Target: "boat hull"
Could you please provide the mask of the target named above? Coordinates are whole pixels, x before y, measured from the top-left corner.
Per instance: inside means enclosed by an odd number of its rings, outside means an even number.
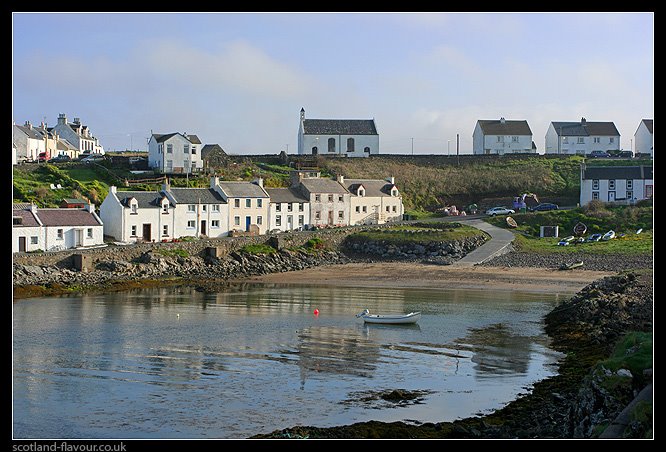
[[[395,316],[389,315],[366,315],[360,316],[365,323],[382,324],[412,324],[418,322],[421,316],[420,312],[415,313],[411,313],[406,315]]]

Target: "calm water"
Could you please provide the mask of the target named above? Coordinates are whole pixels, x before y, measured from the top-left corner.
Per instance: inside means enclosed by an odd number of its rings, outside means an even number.
[[[13,304],[13,430],[15,438],[241,438],[297,425],[333,426],[368,420],[426,422],[451,420],[491,412],[526,392],[533,383],[554,374],[559,354],[549,349],[541,318],[562,298],[552,294],[458,290],[369,289],[251,285],[241,285],[217,294],[204,294],[185,288],[164,288],[89,296],[20,300]],[[376,313],[405,313],[419,310],[424,315],[416,326],[365,325],[353,316],[365,308]],[[420,403],[395,408],[386,402],[361,400],[371,393],[398,389],[425,391]]]

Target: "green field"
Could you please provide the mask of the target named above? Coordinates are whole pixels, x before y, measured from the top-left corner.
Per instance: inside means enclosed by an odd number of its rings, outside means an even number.
[[[372,241],[401,244],[414,243],[441,242],[447,242],[460,240],[471,237],[479,236],[483,233],[475,228],[463,225],[459,223],[442,223],[432,222],[407,225],[398,225],[387,228],[358,232],[347,237],[347,241],[350,243]]]

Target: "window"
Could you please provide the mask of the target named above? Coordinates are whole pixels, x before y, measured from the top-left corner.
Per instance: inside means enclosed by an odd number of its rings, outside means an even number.
[[[390,212],[390,206],[386,206],[386,212]]]
[[[136,237],[137,233],[137,227],[136,225],[132,225],[131,228],[131,235],[132,237]]]
[[[497,141],[498,143],[502,143],[504,140],[504,136],[497,136]]]
[[[183,150],[185,154],[189,154],[189,144],[184,144],[183,149]]]
[[[203,204],[202,203],[201,208],[202,212],[206,212],[207,210],[207,205]]]
[[[188,207],[188,213],[192,213],[196,212],[196,206],[193,204],[189,204]]]
[[[303,203],[299,203],[299,212],[303,212],[304,208],[304,204]]]
[[[159,154],[163,153],[163,144],[159,144],[158,147],[158,153],[161,153]]]
[[[339,220],[343,220],[344,218],[344,211],[339,211],[338,214],[338,218]]]
[[[391,194],[391,195],[395,197],[398,196],[398,192],[397,189],[392,189]]]
[[[595,137],[594,136],[593,141],[595,144],[599,144],[600,142],[600,137]]]
[[[563,140],[562,142],[566,144],[570,143],[569,142],[568,139],[569,138],[565,136],[564,138],[563,136]]]
[[[281,203],[276,203],[276,212],[281,212]]]
[[[191,150],[191,154],[194,155],[196,155],[196,146],[192,146]]]
[[[87,231],[87,238],[88,238],[92,239],[93,237],[93,230],[92,228],[88,228]]]
[[[315,200],[316,202],[320,202],[321,198],[322,197],[318,194],[315,195]]]
[[[363,213],[367,213],[367,206],[363,206],[362,209]]]
[[[629,189],[626,193],[626,198],[630,200],[633,199],[633,191],[629,191]]]
[[[370,147],[365,147],[364,150],[364,152],[369,153],[370,153]]]
[[[163,225],[163,229],[162,234],[163,236],[167,236],[169,235],[168,232],[168,225]]]
[[[329,138],[328,141],[328,152],[331,153],[336,151],[335,146],[336,148],[335,139],[333,138]]]
[[[251,206],[251,198],[250,200],[249,198],[245,200],[245,206],[246,208],[250,208]]]
[[[257,199],[257,208],[262,208],[263,204],[263,200],[261,199]]]
[[[312,154],[316,154],[318,153],[318,149],[317,146],[313,146],[315,147],[312,147]]]
[[[357,212],[355,213],[360,213],[360,206],[356,206],[355,211]]]
[[[276,215],[275,219],[276,223],[276,226],[281,226],[281,215]]]
[[[288,215],[287,218],[287,225],[289,228],[293,228],[293,217],[292,215]]]
[[[57,229],[57,239],[62,241],[64,233],[63,229]]]
[[[333,195],[328,195],[328,202],[333,202]]]
[[[343,202],[343,196],[341,195],[338,196],[338,201],[341,202]]]
[[[234,200],[234,205],[236,208],[240,208],[240,198],[239,200],[238,198]]]
[[[239,226],[240,224],[240,216],[235,216],[234,219],[234,224],[235,226]]]
[[[598,200],[599,198],[599,192],[595,192],[597,191],[593,192],[592,193],[592,199],[594,200]]]
[[[350,138],[347,139],[347,152],[355,152],[354,140],[355,139],[350,137]]]
[[[257,225],[262,225],[262,216],[257,216]]]
[[[132,203],[130,206],[131,210],[131,214],[137,214],[138,209],[138,205],[136,203]]]
[[[303,226],[304,224],[304,217],[303,215],[299,215],[298,218],[298,226]]]
[[[580,144],[584,144],[585,140],[584,142],[584,137],[578,137],[577,139],[577,143]]]
[[[595,190],[599,190],[599,181],[598,179],[594,179],[592,183],[592,189]]]
[[[169,205],[170,204],[166,203],[162,205],[162,212],[163,214],[167,214],[169,213],[168,211]]]
[[[612,179],[608,181],[608,189],[611,190],[615,190],[616,186],[615,184],[615,180],[613,179]]]
[[[287,210],[288,212],[292,212],[293,211],[293,207],[292,203],[287,203]]]
[[[220,226],[220,220],[211,220],[211,227],[214,228],[219,228]]]
[[[614,143],[614,138],[612,137],[610,137],[609,142],[610,144]]]
[[[211,206],[212,210],[212,212],[214,212],[219,213],[220,211],[220,205],[215,204]]]
[[[173,153],[173,145],[171,144],[167,144],[167,153]]]
[[[392,206],[392,212],[396,213],[397,211],[397,206],[393,205],[395,206]]]
[[[633,180],[629,179],[627,179],[626,182],[626,189],[629,190],[633,190]]]
[[[187,228],[190,229],[194,229],[196,226],[196,221],[194,220],[188,220],[187,223]]]
[[[172,171],[173,165],[173,161],[171,160],[167,160],[166,163],[166,167],[167,171]]]
[[[30,241],[30,243],[34,245],[38,244],[38,236],[31,236]]]
[[[359,188],[358,192],[358,196],[362,197],[365,196],[365,192],[363,188]]]
[[[517,136],[512,136],[512,142],[514,143],[518,143],[519,141],[519,137]]]
[[[321,218],[321,213],[320,211],[316,211],[315,214],[315,220],[320,220]]]

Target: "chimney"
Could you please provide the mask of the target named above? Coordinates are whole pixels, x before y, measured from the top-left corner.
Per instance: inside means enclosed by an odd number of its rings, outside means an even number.
[[[170,184],[168,178],[165,178],[165,180],[163,184],[161,186],[161,190],[165,192],[168,192],[170,189]]]
[[[585,125],[586,124],[586,120],[583,116],[581,119],[581,125]]]
[[[116,190],[116,186],[113,186],[113,185],[109,187],[109,192],[115,195],[117,191]]]
[[[501,116],[500,121],[501,124],[505,124],[506,121],[504,117],[502,117]]]
[[[263,188],[264,186],[263,182],[263,178],[259,177],[253,181],[253,183]]]
[[[344,184],[344,176],[342,175],[338,175],[337,177],[337,181],[341,184]]]
[[[210,188],[213,189],[217,186],[219,185],[219,177],[217,176],[212,176],[210,180]]]
[[[28,129],[32,129],[32,123],[31,125],[30,121],[25,121],[25,122],[24,126],[30,128]]]
[[[80,118],[75,117],[73,123],[74,121],[74,124],[80,125]]]
[[[391,184],[395,185],[395,179],[392,175],[391,177],[389,177],[385,180]]]
[[[84,206],[87,211],[93,213],[95,212],[95,205],[92,203],[86,203]]]
[[[31,213],[36,214],[37,214],[37,205],[32,203],[30,205],[30,209],[29,209]]]

